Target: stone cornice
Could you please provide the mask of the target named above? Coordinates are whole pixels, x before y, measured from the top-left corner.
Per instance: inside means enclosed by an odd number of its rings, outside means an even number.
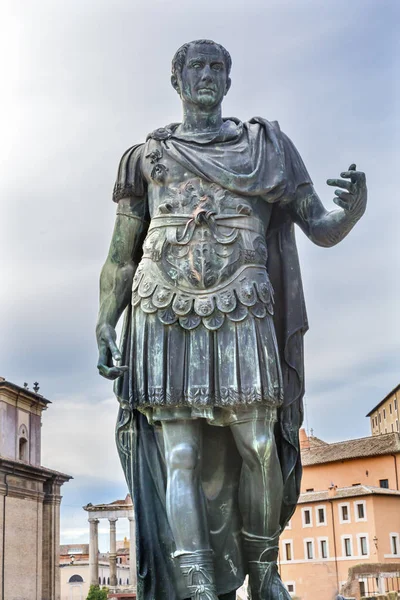
[[[9,473],[21,477],[29,479],[35,478],[34,479],[45,482],[48,481],[60,486],[74,477],[72,476],[40,466],[36,466],[20,461],[5,458],[0,456],[0,473]]]

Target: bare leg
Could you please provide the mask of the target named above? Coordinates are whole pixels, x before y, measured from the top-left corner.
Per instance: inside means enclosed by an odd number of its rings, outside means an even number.
[[[201,422],[197,420],[162,421],[167,469],[167,490],[166,494],[168,519],[173,534],[176,547],[175,556],[185,579],[188,590],[192,599],[201,600],[218,600],[216,593],[214,572],[213,557],[209,541],[209,533],[205,500],[201,484],[200,474],[202,449]]]
[[[166,496],[168,517],[176,545],[177,551],[195,551],[209,548],[209,537],[205,501],[200,479],[201,453],[201,424],[199,420],[182,420],[180,421],[166,421],[162,422],[167,468],[167,489]]]
[[[232,425],[231,429],[243,461],[239,495],[239,499],[243,522],[243,539],[249,570],[249,580],[252,600],[286,600],[290,598],[282,583],[277,570],[277,560],[280,529],[280,517],[283,489],[282,474],[274,436],[275,413],[272,409],[262,418],[258,417],[256,410],[253,420]]]
[[[232,425],[231,429],[243,461],[240,489],[240,505],[243,521],[244,530],[254,535],[269,537],[275,535],[279,528],[279,523],[282,499],[283,485],[282,475],[274,437],[274,422],[271,418],[265,417],[246,422]]]

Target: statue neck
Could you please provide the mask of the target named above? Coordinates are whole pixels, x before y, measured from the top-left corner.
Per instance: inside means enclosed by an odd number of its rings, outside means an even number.
[[[221,111],[221,105],[205,110],[193,105],[185,104],[183,106],[183,121],[179,128],[182,133],[191,134],[206,133],[219,131],[223,123]]]

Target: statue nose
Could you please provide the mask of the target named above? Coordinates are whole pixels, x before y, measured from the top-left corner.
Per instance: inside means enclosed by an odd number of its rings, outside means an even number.
[[[212,79],[210,67],[207,65],[206,65],[203,70],[202,75],[202,81],[209,81]]]

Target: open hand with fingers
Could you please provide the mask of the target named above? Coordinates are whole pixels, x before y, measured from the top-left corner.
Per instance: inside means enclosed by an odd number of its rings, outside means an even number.
[[[356,170],[356,164],[351,164],[348,170],[340,174],[345,179],[327,179],[327,185],[338,187],[343,189],[335,189],[336,196],[333,201],[339,206],[351,217],[357,220],[362,216],[365,210],[367,201],[367,190],[365,173]]]
[[[99,351],[99,355],[97,367],[99,371],[100,375],[108,379],[115,380],[125,373],[130,368],[127,366],[120,366],[114,365],[113,361],[119,362],[121,359],[121,354],[116,343],[116,331],[110,324],[103,324],[97,327],[97,339]]]

